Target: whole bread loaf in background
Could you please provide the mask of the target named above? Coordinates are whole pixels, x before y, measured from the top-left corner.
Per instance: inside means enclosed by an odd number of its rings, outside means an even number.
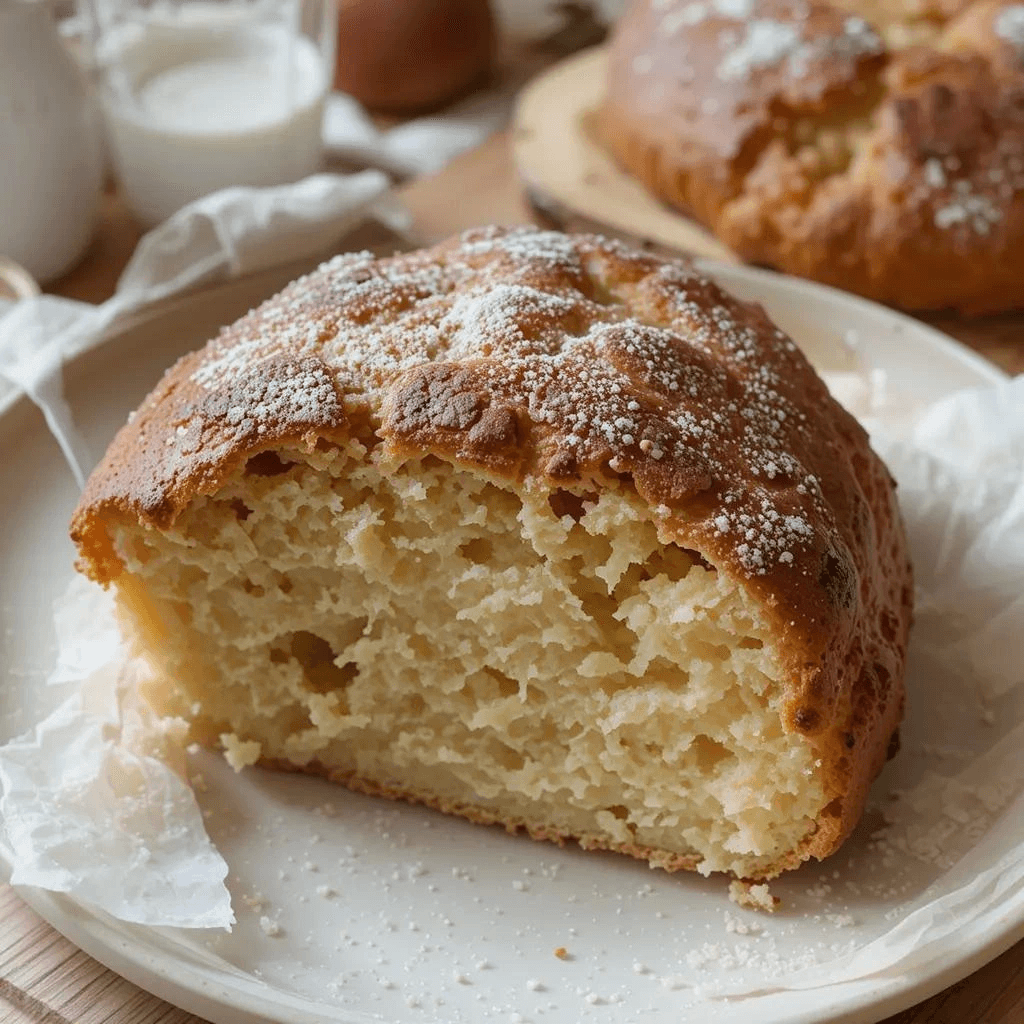
[[[666,202],[701,221],[746,260],[805,276],[905,308],[985,313],[1024,307],[1024,4],[980,0],[636,0],[611,37],[606,101],[600,113],[600,134],[617,161]]]
[[[84,573],[116,590],[129,636],[157,671],[146,695],[162,711],[188,719],[195,740],[223,748],[236,766],[257,762],[321,774],[364,792],[404,798],[543,838],[621,851],[663,866],[763,879],[835,850],[860,818],[870,784],[894,746],[903,705],[903,675],[912,599],[911,572],[892,480],[858,424],[835,403],[798,348],[755,306],[735,300],[692,268],[596,238],[525,229],[476,229],[435,248],[384,259],[344,254],[292,285],[172,368],[117,437],[89,482],[71,526]]]

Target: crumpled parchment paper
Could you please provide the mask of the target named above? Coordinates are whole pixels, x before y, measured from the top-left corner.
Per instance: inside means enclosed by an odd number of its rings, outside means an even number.
[[[7,846],[13,869],[10,882],[72,894],[126,921],[200,928],[229,926],[235,921],[224,880],[228,867],[207,836],[200,811],[184,775],[183,727],[157,717],[136,695],[137,674],[147,669],[123,654],[111,596],[83,578],[75,580],[56,610],[59,656],[49,684],[78,682],[76,691],[30,733],[5,744],[0,755],[0,843]]]

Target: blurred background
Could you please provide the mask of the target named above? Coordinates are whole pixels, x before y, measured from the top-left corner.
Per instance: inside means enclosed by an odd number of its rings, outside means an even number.
[[[450,174],[435,190],[434,208],[465,206],[403,244],[427,241],[474,223],[538,217],[564,229],[600,230],[672,251],[771,267],[923,315],[1002,316],[1024,305],[1024,4],[1001,0],[834,0],[819,4],[743,0],[432,0],[0,0],[0,253],[45,287],[74,299],[107,299],[140,238],[200,200],[239,187],[281,189],[331,171],[335,204],[317,205],[303,190],[250,198],[243,230],[238,215],[225,213],[179,248],[201,263],[204,231],[233,240],[259,233],[270,250],[270,222],[284,215],[342,237],[341,221],[363,201],[339,192],[345,175],[357,194],[425,181],[494,135],[489,189]],[[80,264],[94,274],[83,288],[67,276]],[[351,177],[372,170],[378,185]],[[599,46],[616,25],[613,46]]]
[[[516,90],[540,69],[566,54],[600,40],[623,0],[563,3],[545,0],[196,0],[0,0],[0,252],[46,283],[65,273],[81,258],[93,235],[100,197],[115,190],[140,229],[153,228],[193,199],[232,185],[265,186],[295,181],[321,169],[380,168],[396,182],[431,172],[507,123]]]

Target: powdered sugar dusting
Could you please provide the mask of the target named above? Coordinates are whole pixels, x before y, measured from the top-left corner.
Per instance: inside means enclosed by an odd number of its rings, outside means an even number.
[[[953,199],[948,203],[936,209],[934,220],[936,226],[943,229],[959,224],[969,224],[977,234],[988,234],[992,226],[1002,220],[1002,211],[990,197],[972,192],[968,183],[964,182],[965,188],[958,190]]]
[[[658,35],[671,36],[713,20],[729,23],[716,33],[717,45],[722,54],[716,73],[723,82],[747,81],[758,69],[782,67],[790,77],[801,78],[823,61],[853,63],[863,57],[881,53],[885,47],[882,39],[864,19],[849,15],[830,31],[810,30],[808,24],[811,8],[802,0],[792,0],[784,16],[757,18],[757,4],[752,0],[705,0],[662,9],[657,25]],[[655,4],[655,11],[666,7],[661,4]]]
[[[747,19],[752,15],[755,5],[754,0],[712,0],[712,8],[721,16],[739,20]]]
[[[1013,4],[1004,7],[998,13],[993,22],[993,28],[997,36],[1014,46],[1019,51],[1024,55],[1024,4]]]
[[[754,12],[755,0],[705,0],[705,2],[687,2],[677,9],[666,12],[659,26],[663,34],[673,34],[681,28],[698,24],[709,18],[744,20],[750,18]]]
[[[817,480],[796,454],[811,436],[787,379],[806,371],[793,343],[757,313],[730,299],[692,269],[631,252],[617,243],[525,228],[474,230],[443,250],[379,261],[364,253],[339,256],[227,330],[211,346],[190,379],[209,396],[174,438],[174,463],[186,471],[190,460],[222,458],[227,451],[301,425],[337,425],[345,416],[341,403],[381,410],[383,435],[460,452],[462,457],[515,463],[524,444],[541,446],[539,467],[551,476],[573,478],[586,471],[630,476],[663,514],[705,493],[717,509],[701,529],[712,546],[731,550],[749,575],[797,566],[802,552],[829,548],[830,519]]]
[[[703,0],[703,2],[689,2],[667,11],[660,23],[660,31],[669,36],[687,26],[698,25],[711,17],[728,18],[740,21],[750,17],[754,12],[755,0]],[[655,9],[666,6],[665,4],[654,4]]]
[[[563,346],[565,332],[580,305],[578,300],[552,294],[523,284],[499,284],[457,296],[438,326],[447,337],[447,358],[459,358],[483,354],[487,355],[496,348],[522,356],[542,352],[554,352]]]
[[[209,374],[199,379],[220,381],[215,389],[167,436],[165,458],[173,475],[203,472],[216,466],[238,449],[259,447],[280,437],[310,430],[323,431],[335,426],[344,419],[333,376],[326,365],[314,357],[286,358],[276,353],[268,358],[259,358],[250,347],[242,351],[250,358],[228,349],[213,358]]]
[[[777,64],[786,58],[793,58],[802,46],[802,35],[799,27],[791,23],[783,23],[770,20],[759,19],[751,22],[742,40],[724,57],[718,68],[719,77],[727,81],[747,78],[755,68]]]
[[[984,237],[992,233],[1005,219],[1007,210],[1024,191],[1024,143],[1009,133],[1001,137],[987,160],[968,170],[958,156],[932,157],[924,163],[922,184],[916,197],[932,205],[932,222],[938,229],[963,231]]]
[[[810,30],[808,24],[811,8],[802,0],[792,0],[783,17],[757,17],[757,4],[752,0],[704,0],[673,6],[655,4],[653,9],[661,11],[657,25],[658,34],[670,37],[713,20],[727,23],[716,35],[718,49],[723,53],[716,72],[719,79],[726,82],[747,81],[758,69],[782,67],[790,77],[801,78],[822,61],[853,63],[862,57],[881,53],[885,47],[882,39],[864,19],[849,15],[830,31]]]
[[[769,19],[753,19],[746,24],[745,33],[736,44],[727,50],[717,69],[718,77],[726,82],[747,80],[757,69],[784,65],[787,73],[794,78],[803,78],[813,66],[825,60],[851,62],[863,57],[879,53],[885,48],[882,40],[866,21],[858,17],[847,17],[838,33],[808,37],[801,18],[795,17],[784,21]]]

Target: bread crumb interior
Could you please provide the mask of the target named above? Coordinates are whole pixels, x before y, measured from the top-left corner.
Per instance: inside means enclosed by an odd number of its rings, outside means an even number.
[[[147,696],[160,710],[189,719],[194,740],[223,747],[232,763],[281,762],[493,821],[646,857],[656,864],[755,877],[810,835],[824,799],[808,745],[782,728],[780,674],[767,627],[743,589],[692,553],[661,539],[649,509],[626,486],[603,486],[599,494],[513,490],[513,485],[429,456],[384,469],[359,441],[321,451],[263,453],[212,497],[195,499],[168,531],[121,525],[115,543],[128,571],[116,582],[129,618],[158,674]]]

